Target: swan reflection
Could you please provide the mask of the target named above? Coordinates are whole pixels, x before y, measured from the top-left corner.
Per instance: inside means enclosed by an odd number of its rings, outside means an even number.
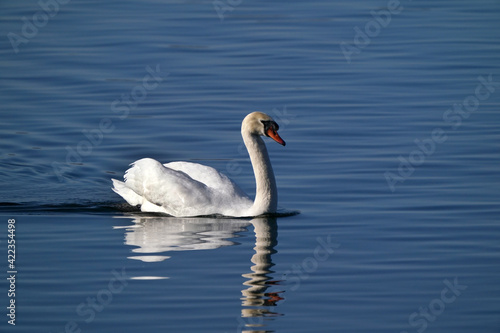
[[[284,291],[278,290],[268,290],[278,286],[280,281],[273,280],[272,274],[275,272],[270,269],[275,265],[272,261],[272,254],[277,252],[274,248],[277,244],[277,224],[275,218],[257,218],[251,221],[253,225],[256,238],[254,249],[256,253],[252,256],[251,261],[254,265],[250,267],[252,272],[241,275],[249,280],[243,283],[247,288],[242,290],[242,317],[246,318],[251,317],[264,317],[279,316],[280,314],[269,309],[269,307],[275,307],[277,303],[283,299],[280,294]],[[248,323],[247,326],[254,326],[255,324]]]
[[[232,220],[226,219],[186,218],[179,218],[159,216],[150,217],[146,216],[136,216],[132,221],[136,224],[126,227],[125,240],[125,244],[138,247],[131,252],[149,254],[176,251],[201,250],[206,250],[219,248],[225,246],[235,245],[236,243],[227,239],[234,238],[236,233],[244,231],[249,224],[248,221],[237,219]],[[153,259],[146,256],[142,256],[143,260],[148,262],[155,261],[152,255]]]
[[[167,251],[171,256],[173,251],[209,250],[237,244],[229,239],[235,238],[237,233],[247,231],[247,227],[253,224],[255,235],[255,241],[254,252],[250,260],[252,264],[247,272],[243,272],[242,276],[246,279],[243,283],[241,303],[242,307],[238,330],[245,332],[259,332],[266,320],[282,315],[275,310],[279,302],[283,300],[280,282],[274,278],[272,255],[276,253],[275,247],[277,243],[277,223],[275,217],[261,217],[250,220],[238,219],[182,218],[159,216],[149,216],[133,215],[134,224],[115,228],[120,229],[125,229],[125,244],[136,247],[131,251],[137,254],[128,258],[148,262],[161,262],[171,257],[163,255]]]

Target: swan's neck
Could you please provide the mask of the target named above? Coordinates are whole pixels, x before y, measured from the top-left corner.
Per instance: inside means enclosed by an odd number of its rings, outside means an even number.
[[[257,135],[248,133],[243,133],[243,138],[246,146],[249,153],[256,181],[256,194],[254,203],[251,209],[252,215],[256,216],[266,213],[276,212],[278,199],[276,183],[273,171],[265,143],[261,137]]]

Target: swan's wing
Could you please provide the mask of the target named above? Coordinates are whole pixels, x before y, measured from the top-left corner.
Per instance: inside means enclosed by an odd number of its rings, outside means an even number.
[[[131,168],[125,172],[125,182],[113,180],[114,186],[113,190],[124,198],[130,205],[140,205],[142,211],[161,212],[176,216],[193,216],[219,214],[230,216],[244,216],[253,203],[235,183],[231,181],[228,177],[209,167],[194,163],[182,162],[176,162],[163,165],[159,162],[152,159],[142,159],[133,163]]]
[[[172,162],[163,165],[167,168],[182,172],[186,174],[193,179],[204,184],[209,188],[217,192],[223,193],[229,196],[235,196],[241,198],[248,198],[248,197],[241,188],[228,177],[211,167],[197,163],[185,162]]]
[[[143,210],[151,211],[146,207],[155,206],[160,206],[166,213],[176,216],[198,215],[209,214],[206,211],[211,205],[213,195],[211,190],[204,184],[195,180],[183,172],[164,167],[160,162],[152,159],[142,159],[133,163],[131,168],[126,171],[124,185],[127,189],[123,190],[123,186],[119,185],[122,189],[117,188],[119,195],[122,192],[126,193],[128,198],[133,199],[129,203],[134,204],[139,200]],[[135,193],[135,197],[131,192]]]

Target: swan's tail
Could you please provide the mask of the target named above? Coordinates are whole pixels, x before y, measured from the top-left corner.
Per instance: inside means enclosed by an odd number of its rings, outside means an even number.
[[[130,205],[134,206],[141,205],[143,202],[143,198],[126,185],[124,182],[114,179],[112,179],[113,185],[113,186],[112,190],[116,193],[123,197]]]
[[[154,176],[156,171],[164,169],[163,165],[157,161],[149,158],[145,158],[131,163],[131,167],[126,171],[124,176],[125,182],[114,179],[112,179],[113,183],[113,191],[123,197],[129,204],[134,206],[139,205],[143,205],[149,201],[145,198],[145,184],[152,181],[147,177]]]

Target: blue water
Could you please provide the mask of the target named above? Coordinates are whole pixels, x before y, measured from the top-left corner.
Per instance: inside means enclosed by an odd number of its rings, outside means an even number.
[[[40,2],[32,0],[0,3],[0,96],[1,100],[0,145],[0,214],[2,233],[8,235],[8,220],[15,219],[16,271],[15,296],[9,297],[7,237],[1,237],[3,275],[0,294],[2,332],[138,332],[498,332],[500,325],[500,145],[500,3],[494,0],[468,1],[277,1],[96,1]],[[278,122],[286,147],[267,141],[279,188],[279,206],[286,211],[301,211],[297,216],[244,219],[177,218],[140,213],[111,191],[111,178],[121,178],[131,162],[147,156],[165,162],[183,160],[206,164],[225,172],[252,196],[255,190],[252,171],[238,130],[244,115],[255,110],[266,112]],[[15,298],[16,326],[9,325],[6,307]]]

